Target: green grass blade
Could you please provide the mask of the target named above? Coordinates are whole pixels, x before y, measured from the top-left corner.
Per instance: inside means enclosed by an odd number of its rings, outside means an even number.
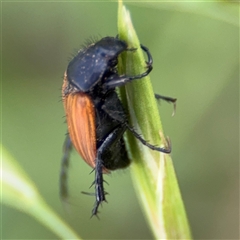
[[[0,143],[1,153],[1,167],[0,165],[1,179],[0,181],[1,185],[1,202],[9,206],[25,213],[32,216],[58,236],[62,239],[81,239],[50,207],[44,200],[39,193],[35,185],[29,178],[13,157],[8,153],[4,147]]]
[[[172,162],[170,155],[153,151],[143,145],[129,133],[127,133],[126,141],[132,162],[131,171],[137,194],[143,207],[150,226],[156,239],[191,239],[191,235],[189,226]],[[120,96],[129,113],[131,125],[147,140],[152,144],[164,147],[166,143],[164,136],[157,105],[149,76],[143,79],[134,81],[126,85],[126,87],[120,89]],[[136,52],[128,52],[121,55],[119,59],[119,70],[121,74],[131,75],[135,75],[145,71],[146,63],[135,31],[131,21],[130,14],[119,0],[118,21],[118,28],[119,38],[125,40],[128,44],[129,48],[137,48]]]

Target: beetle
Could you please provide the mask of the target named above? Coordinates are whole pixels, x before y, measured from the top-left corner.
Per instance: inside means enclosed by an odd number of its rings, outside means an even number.
[[[68,132],[64,146],[64,153],[60,178],[60,194],[62,198],[68,197],[67,182],[67,170],[69,163],[70,152],[73,146],[88,165],[93,168],[95,175],[94,181],[91,186],[95,185],[95,196],[96,200],[92,212],[92,216],[97,215],[99,206],[104,201],[106,201],[106,193],[104,187],[103,173],[110,173],[110,171],[128,167],[130,162],[122,135],[128,130],[143,144],[151,149],[165,153],[170,153],[171,149],[170,142],[166,148],[157,147],[147,142],[129,125],[126,113],[122,104],[115,90],[116,87],[122,86],[131,81],[143,78],[151,72],[153,60],[149,51],[145,46],[140,45],[142,50],[147,54],[146,71],[138,75],[134,76],[119,75],[117,70],[118,56],[125,51],[133,51],[136,49],[128,48],[127,43],[117,37],[105,37],[98,41],[92,42],[78,52],[76,56],[71,60],[64,74],[64,79],[62,89],[62,98],[66,115],[66,119],[68,127]],[[176,99],[156,95],[155,97],[175,103]]]

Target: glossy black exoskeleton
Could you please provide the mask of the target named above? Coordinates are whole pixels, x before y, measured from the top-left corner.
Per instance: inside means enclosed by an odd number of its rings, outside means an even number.
[[[172,149],[170,145],[165,148],[158,147],[150,144],[143,139],[129,124],[124,108],[115,90],[116,87],[121,86],[136,79],[140,79],[148,75],[152,69],[152,58],[148,49],[141,45],[142,50],[147,54],[147,70],[141,74],[134,76],[119,75],[117,70],[118,56],[125,51],[133,51],[133,49],[128,49],[126,42],[114,37],[105,37],[81,50],[70,62],[65,73],[62,94],[67,119],[69,136],[65,142],[65,153],[62,162],[61,180],[60,180],[62,197],[67,197],[67,190],[66,181],[70,150],[73,145],[82,157],[95,171],[95,179],[94,181],[96,202],[91,215],[97,215],[99,204],[106,200],[103,182],[103,173],[107,173],[113,170],[127,167],[130,163],[123,138],[124,131],[128,130],[140,141],[148,147],[154,150],[166,153],[170,153]],[[165,98],[157,94],[158,98]]]

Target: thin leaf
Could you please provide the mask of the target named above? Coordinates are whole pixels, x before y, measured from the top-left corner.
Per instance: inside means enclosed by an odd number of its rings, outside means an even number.
[[[50,207],[44,200],[41,196],[37,189],[35,185],[29,178],[24,171],[19,165],[15,159],[8,153],[4,147],[0,144],[1,151],[2,155],[0,170],[1,174],[1,178],[0,182],[2,187],[1,202],[13,208],[15,208],[33,217],[45,226],[62,239],[81,239]]]
[[[137,139],[133,137],[131,133],[127,133],[126,141],[132,161],[132,178],[136,187],[136,191],[148,220],[150,226],[156,239],[191,239],[191,235],[185,211],[175,173],[170,155],[154,151],[141,144]],[[152,144],[157,145],[162,147],[166,147],[166,142],[165,140],[157,106],[149,76],[143,79],[134,81],[126,85],[126,87],[120,89],[120,96],[127,109],[130,116],[130,122],[141,135]],[[130,14],[122,4],[122,1],[119,1],[118,20],[118,26],[119,38],[125,40],[128,44],[129,48],[137,48],[136,52],[129,52],[122,54],[119,60],[119,70],[122,74],[131,75],[135,75],[145,71],[146,63],[135,31],[131,21]]]

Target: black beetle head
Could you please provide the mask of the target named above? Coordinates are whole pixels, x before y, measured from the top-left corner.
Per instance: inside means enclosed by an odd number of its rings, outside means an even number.
[[[99,41],[95,43],[95,48],[98,49],[99,49],[99,54],[100,52],[102,57],[106,57],[108,59],[116,58],[120,53],[127,49],[127,45],[126,42],[123,41],[113,37],[107,37],[103,38]]]

